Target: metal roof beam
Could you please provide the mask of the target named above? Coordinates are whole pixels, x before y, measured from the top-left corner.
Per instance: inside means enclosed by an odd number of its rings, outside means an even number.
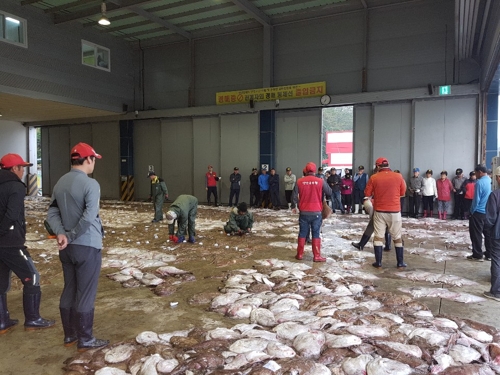
[[[25,0],[21,1],[21,3],[22,6],[27,5],[33,4],[39,2],[43,0]]]
[[[54,24],[60,24],[78,20],[85,18],[90,17],[101,14],[100,2],[98,6],[93,6],[87,9],[81,11],[63,15],[57,14],[54,15]],[[107,14],[113,11],[127,8],[129,6],[135,6],[141,4],[146,4],[158,1],[156,0],[127,0],[121,2],[121,6],[112,3],[108,1],[106,4],[107,10]],[[30,1],[32,0],[25,0]]]
[[[265,26],[271,26],[272,21],[270,17],[266,15],[266,14],[253,4],[251,3],[247,0],[231,0],[233,3],[250,15],[254,18],[260,23]]]
[[[96,0],[79,0],[77,1],[76,1],[45,9],[44,8],[44,13],[55,13],[64,10],[90,3],[94,3],[99,4],[96,6],[100,6],[100,2],[96,2]]]
[[[126,6],[127,9],[143,17],[150,21],[166,28],[178,34],[183,36],[189,40],[191,39],[191,34],[185,30],[177,26],[172,23],[157,16],[152,13],[145,10],[137,6]],[[108,0],[111,2],[118,5],[122,5],[122,0]]]

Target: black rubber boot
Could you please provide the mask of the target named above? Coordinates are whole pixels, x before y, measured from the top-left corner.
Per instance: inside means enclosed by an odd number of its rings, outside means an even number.
[[[403,256],[404,248],[402,247],[396,247],[395,249],[396,253],[397,263],[397,268],[403,268],[407,267],[407,264],[404,263],[404,254]]]
[[[32,294],[23,293],[23,306],[25,318],[25,322],[24,324],[25,330],[34,330],[48,328],[54,326],[55,322],[54,320],[49,320],[45,319],[40,316],[39,311],[41,296],[41,292],[36,292],[38,293]]]
[[[381,268],[382,266],[381,261],[382,263],[382,246],[374,246],[375,262],[371,265],[376,268]]]
[[[20,322],[16,319],[10,319],[10,316],[7,307],[7,301],[6,294],[0,294],[0,334],[4,334],[5,333]]]
[[[104,340],[95,338],[92,333],[93,332],[94,310],[83,313],[77,313],[78,319],[78,342],[77,347],[79,352],[83,352],[92,349],[103,347],[109,345],[109,340]]]
[[[360,239],[359,243],[352,242],[351,245],[358,249],[359,250],[363,250],[364,248],[364,247],[369,240],[370,238],[371,237],[364,234],[363,234],[361,239]]]
[[[386,251],[390,251],[391,249],[392,238],[389,232],[387,230],[385,233],[385,246],[383,250]]]
[[[60,308],[60,313],[64,334],[64,346],[68,347],[74,345],[78,341],[77,330],[77,318],[76,313],[74,309],[68,308]]]

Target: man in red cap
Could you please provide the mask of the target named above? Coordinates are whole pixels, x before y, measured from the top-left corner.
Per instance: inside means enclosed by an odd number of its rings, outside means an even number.
[[[92,333],[94,317],[94,307],[101,264],[101,256],[103,229],[99,214],[100,187],[98,182],[87,175],[93,173],[96,160],[101,158],[89,144],[79,143],[71,149],[71,170],[60,178],[54,188],[47,216],[47,220],[52,230],[56,234],[59,251],[59,257],[62,265],[65,284],[60,301],[60,312],[64,333],[64,345],[69,346],[77,342],[78,351],[83,351],[108,345],[109,341],[95,338]]]
[[[205,176],[206,189],[207,193],[207,202],[209,206],[211,202],[210,200],[212,195],[214,196],[215,206],[218,206],[218,201],[217,182],[221,179],[217,175],[215,171],[213,171],[213,169],[212,165],[208,165],[208,171]]]
[[[401,174],[394,172],[390,169],[388,160],[384,157],[379,157],[375,163],[377,171],[368,181],[365,191],[365,197],[374,197],[373,203],[374,245],[375,261],[372,265],[377,268],[381,268],[382,254],[386,227],[394,240],[398,268],[406,267],[403,256],[402,227],[400,197],[405,195],[406,189],[406,184]]]
[[[24,199],[26,195],[26,187],[22,180],[26,166],[33,165],[24,161],[19,154],[7,154],[0,159],[0,286],[0,334],[6,333],[9,329],[18,324],[18,320],[11,319],[7,307],[6,294],[10,286],[10,278],[13,271],[23,283],[23,304],[25,319],[25,330],[29,330],[52,327],[56,321],[43,319],[39,313],[39,309],[41,297],[40,276],[27,249],[24,245],[26,233]]]
[[[311,230],[312,236],[312,240],[313,262],[326,262],[325,258],[321,256],[321,245],[320,230],[322,223],[322,213],[323,195],[329,196],[333,193],[324,179],[315,176],[316,170],[316,163],[308,162],[304,170],[305,176],[299,179],[296,184],[294,190],[293,199],[294,207],[298,206],[300,212],[299,219],[299,233],[296,259],[301,260],[303,257],[304,248],[308,231]],[[293,212],[297,212],[295,208]]]

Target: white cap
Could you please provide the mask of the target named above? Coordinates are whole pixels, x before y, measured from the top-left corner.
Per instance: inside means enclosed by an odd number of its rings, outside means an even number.
[[[169,224],[173,224],[173,223],[177,217],[177,215],[176,213],[172,211],[168,211],[166,215],[166,223]]]

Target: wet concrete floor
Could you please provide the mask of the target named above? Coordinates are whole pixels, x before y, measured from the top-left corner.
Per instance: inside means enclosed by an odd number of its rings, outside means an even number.
[[[237,268],[251,268],[257,259],[272,258],[294,260],[295,250],[291,245],[286,248],[268,246],[271,237],[227,237],[220,233],[220,226],[227,218],[229,209],[211,210],[200,207],[198,217],[205,222],[215,221],[217,225],[206,230],[199,230],[199,241],[203,241],[203,245],[183,244],[173,251],[161,250],[177,256],[177,261],[170,265],[192,272],[197,281],[183,284],[179,291],[167,297],[156,296],[147,287],[125,288],[104,276],[118,269],[102,269],[96,304],[94,331],[96,337],[108,339],[113,343],[133,339],[142,331],[167,332],[195,327],[210,329],[217,327],[230,327],[242,321],[226,318],[217,313],[208,311],[206,306],[192,306],[187,302],[193,294],[205,291],[217,291],[225,271]],[[46,202],[28,205],[27,215],[30,234],[39,231],[28,244],[41,274],[43,291],[41,313],[43,317],[57,320],[57,325],[51,329],[27,332],[23,330],[22,292],[18,281],[13,277],[13,289],[8,294],[8,303],[11,317],[20,319],[20,325],[0,337],[0,375],[27,374],[52,375],[64,374],[63,361],[76,354],[76,347],[65,348],[62,344],[63,336],[58,309],[59,298],[63,285],[57,251],[47,249],[45,241],[36,241],[36,236],[45,236],[39,225],[45,214]],[[459,288],[412,281],[395,276],[395,255],[392,251],[384,254],[383,269],[377,270],[371,266],[372,261],[369,257],[360,269],[377,275],[380,279],[373,282],[379,290],[400,293],[397,288],[403,286],[423,286],[446,287],[450,290],[480,295],[489,288],[490,272],[490,262],[477,263],[458,258],[438,263],[419,255],[405,254],[408,271],[417,270],[457,275],[480,283]],[[423,298],[419,300],[428,305],[434,315],[445,314],[468,318],[500,328],[496,312],[500,304],[491,300],[473,304],[465,304],[437,298]],[[108,232],[123,225],[112,219],[114,210],[129,210],[128,218],[133,217],[138,222],[149,223],[151,214],[149,205],[116,206],[103,204],[102,215]],[[366,215],[345,215],[340,218],[348,228],[350,222],[361,228],[355,233],[351,231],[341,237],[352,240],[359,239],[362,229],[361,224],[367,221]],[[167,236],[166,226],[161,224],[157,243],[152,241],[147,245],[152,249],[160,250]],[[290,234],[276,228],[268,231],[271,235],[293,244],[295,240],[290,238]],[[134,241],[143,235],[145,229],[136,224],[136,235],[132,230],[126,234]],[[103,252],[110,247],[124,245],[108,234]],[[310,247],[306,247],[304,262],[314,266],[320,266],[311,262]],[[405,226],[429,228],[421,222],[404,222]],[[255,212],[256,221],[273,221],[268,217]],[[224,251],[225,246],[237,246],[247,251]],[[419,240],[407,239],[405,245],[409,247],[416,246]],[[297,216],[282,212],[292,221],[297,222]],[[467,250],[467,244],[456,245],[457,250]],[[452,229],[461,232],[467,231],[467,226]],[[176,308],[169,307],[172,301],[180,302]],[[431,245],[444,247],[438,240]],[[333,262],[336,257],[329,257],[329,262]],[[427,219],[433,226],[434,221]],[[373,250],[367,247],[366,252]]]

